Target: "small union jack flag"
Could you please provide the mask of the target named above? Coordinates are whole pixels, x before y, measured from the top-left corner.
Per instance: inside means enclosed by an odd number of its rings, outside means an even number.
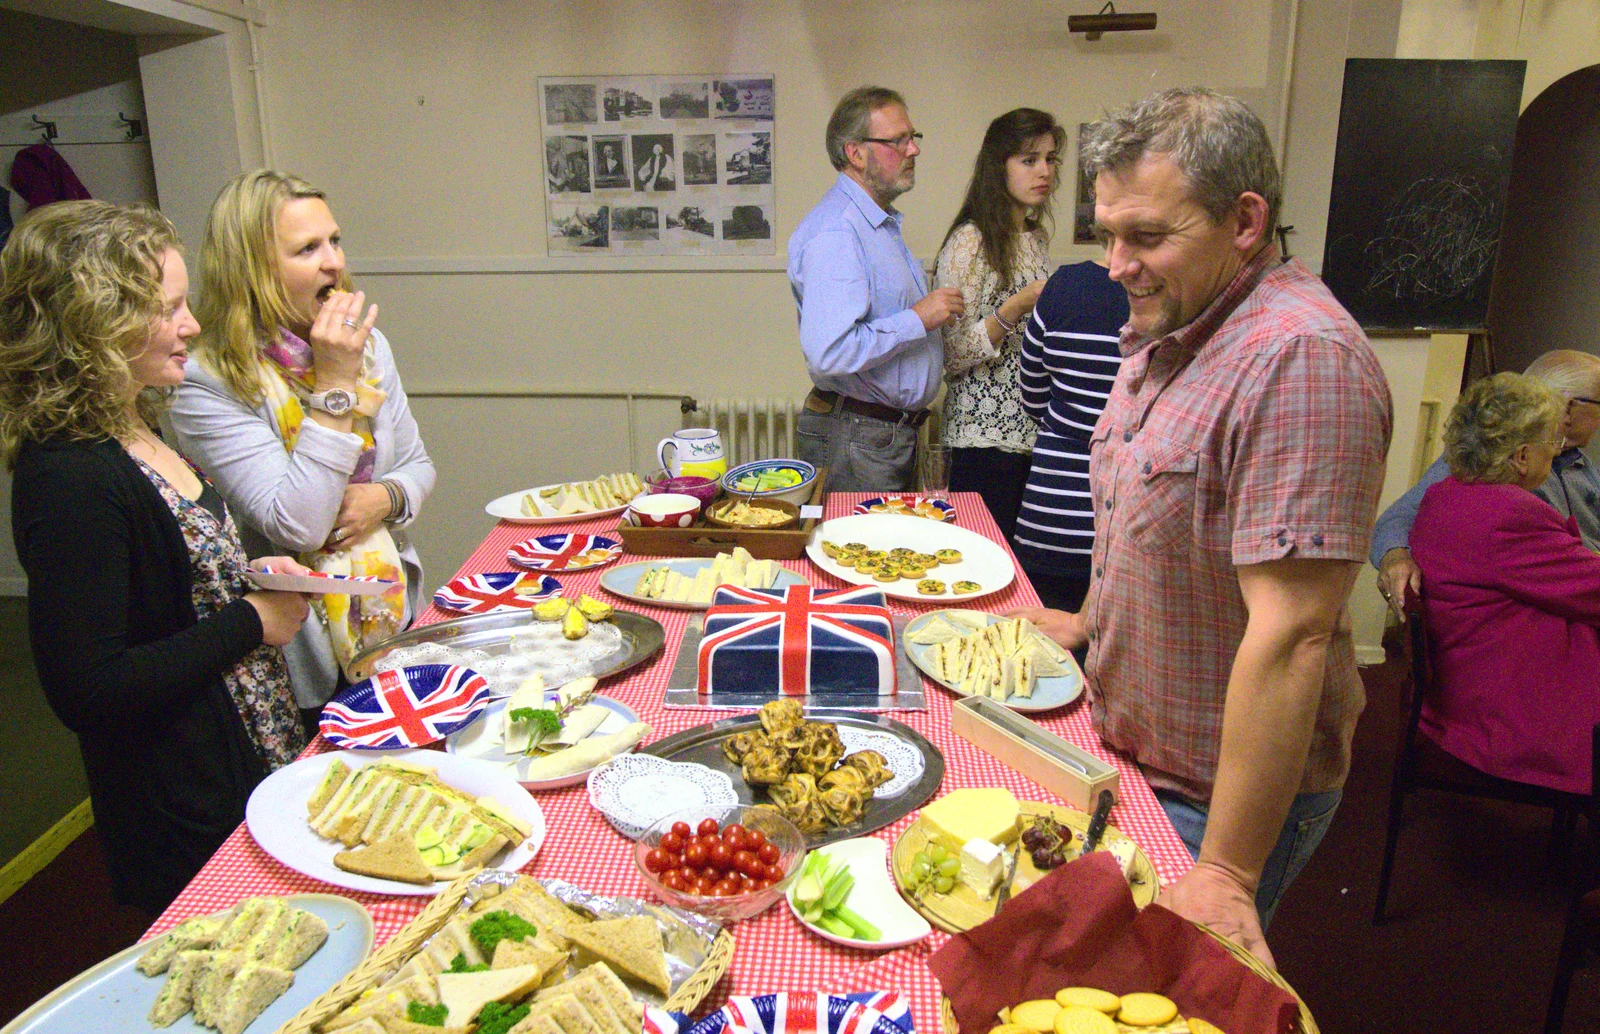
[[[533,607],[535,603],[555,595],[562,589],[560,583],[554,578],[512,571],[491,572],[456,578],[444,585],[434,594],[433,601],[437,606],[470,614],[485,614]]]
[[[724,585],[717,588],[699,648],[699,690],[701,694],[773,694],[797,697],[815,693],[874,695],[895,686],[893,628],[882,592],[873,586],[819,591],[803,584],[765,590]]]
[[[583,569],[603,565],[621,555],[622,549],[617,541],[607,537],[576,533],[564,533],[534,537],[514,545],[508,550],[507,558],[510,563],[526,569],[559,571]],[[600,551],[607,555],[601,557],[591,551]]]
[[[386,750],[418,747],[438,741],[477,719],[490,698],[490,685],[481,675],[465,667],[438,664],[415,666],[381,672],[348,688],[328,702],[321,715],[320,730],[331,742],[339,747]]]

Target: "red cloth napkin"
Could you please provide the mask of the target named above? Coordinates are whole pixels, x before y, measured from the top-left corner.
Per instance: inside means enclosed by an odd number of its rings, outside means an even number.
[[[930,958],[929,966],[943,986],[963,1034],[984,1034],[997,1023],[998,1010],[1031,999],[1050,998],[1063,986],[1089,986],[1120,994],[1140,991],[1160,993],[1176,1002],[1182,1015],[1205,1018],[1231,1034],[1287,1034],[1297,1023],[1298,1004],[1292,995],[1249,970],[1203,930],[1157,904],[1138,910],[1116,860],[1107,852],[1098,852],[1060,867],[1007,903],[996,917],[952,939]]]

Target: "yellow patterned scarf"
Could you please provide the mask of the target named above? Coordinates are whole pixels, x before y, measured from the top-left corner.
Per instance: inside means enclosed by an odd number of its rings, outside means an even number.
[[[350,679],[349,663],[369,647],[399,632],[403,623],[406,591],[404,566],[388,527],[382,526],[364,538],[303,554],[299,559],[306,566],[325,574],[369,576],[394,580],[396,585],[380,596],[321,595],[312,597],[310,604],[329,632],[335,660]],[[306,414],[296,387],[308,393],[315,390],[315,371],[309,361],[310,346],[285,330],[282,339],[266,351],[262,364],[262,383],[286,450],[292,452]],[[370,372],[370,359],[357,393],[353,431],[363,440],[363,451],[350,483],[369,483],[373,480],[375,451],[373,419],[386,396]]]

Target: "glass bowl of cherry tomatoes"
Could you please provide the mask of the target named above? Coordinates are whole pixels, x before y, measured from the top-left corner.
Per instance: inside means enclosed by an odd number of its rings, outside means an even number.
[[[635,841],[635,864],[657,897],[671,905],[724,921],[735,921],[757,915],[782,898],[797,875],[806,852],[804,835],[788,820],[771,808],[739,804],[686,809],[663,817]]]

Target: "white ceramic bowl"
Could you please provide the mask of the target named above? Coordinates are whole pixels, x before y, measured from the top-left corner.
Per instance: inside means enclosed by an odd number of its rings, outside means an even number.
[[[816,468],[807,462],[790,459],[770,459],[743,464],[728,471],[721,479],[724,493],[741,498],[752,497],[749,488],[739,489],[735,485],[747,476],[756,475],[766,470],[789,469],[799,472],[803,477],[798,484],[789,487],[755,492],[753,498],[757,500],[776,499],[798,506],[809,501],[815,484]]]
[[[642,527],[690,527],[699,514],[703,505],[699,499],[689,495],[676,493],[645,494],[632,501],[623,515],[623,520],[630,525]]]

